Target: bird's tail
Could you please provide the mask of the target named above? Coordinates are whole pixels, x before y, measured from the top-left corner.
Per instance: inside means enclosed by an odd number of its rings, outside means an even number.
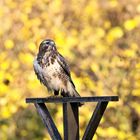
[[[77,92],[75,88],[71,82],[68,82],[67,86],[69,95],[71,97],[80,97],[79,93]],[[81,103],[80,101],[79,106],[81,106],[85,103]]]

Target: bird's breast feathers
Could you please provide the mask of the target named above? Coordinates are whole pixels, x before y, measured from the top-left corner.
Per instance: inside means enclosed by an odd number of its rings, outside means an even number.
[[[53,61],[52,58],[48,59],[48,62],[45,62],[44,66],[42,63],[42,66],[40,66],[36,58],[34,62],[34,68],[36,72],[37,70],[36,75],[37,73],[40,77],[44,77],[46,81],[47,85],[47,88],[52,89],[58,90],[59,89],[63,89],[65,88],[65,84],[64,75],[62,73],[62,69],[60,65],[59,64],[55,58]],[[42,79],[39,80],[44,84],[42,81]]]

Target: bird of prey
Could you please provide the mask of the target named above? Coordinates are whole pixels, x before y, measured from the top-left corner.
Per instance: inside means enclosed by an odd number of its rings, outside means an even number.
[[[59,93],[64,97],[80,97],[80,96],[77,91],[76,92],[75,86],[71,78],[70,70],[68,65],[65,60],[63,56],[57,51],[56,46],[54,41],[50,39],[45,39],[47,40],[42,41],[39,47],[39,51],[36,58],[35,58],[33,66],[34,66],[34,70],[37,76],[37,77],[40,81],[42,83],[47,87],[48,91],[53,91],[54,93],[54,95],[58,95]]]

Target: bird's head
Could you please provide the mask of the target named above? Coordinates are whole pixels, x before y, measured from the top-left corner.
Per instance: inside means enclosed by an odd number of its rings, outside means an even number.
[[[50,39],[45,39],[47,40],[43,40],[40,45],[39,48],[39,52],[45,52],[49,51],[56,50],[55,42],[54,41]]]

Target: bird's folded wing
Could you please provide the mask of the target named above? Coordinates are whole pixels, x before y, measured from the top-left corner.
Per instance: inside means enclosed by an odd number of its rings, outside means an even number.
[[[75,87],[75,86],[71,78],[70,70],[69,67],[64,58],[60,53],[59,56],[58,55],[57,60],[60,65],[63,69],[67,76],[68,75],[70,79],[70,80],[74,87]]]

